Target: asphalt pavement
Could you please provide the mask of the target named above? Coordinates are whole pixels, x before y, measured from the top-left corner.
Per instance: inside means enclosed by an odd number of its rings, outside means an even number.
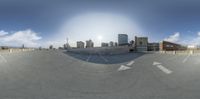
[[[95,54],[79,54],[57,50],[37,50],[33,51],[16,53],[0,53],[0,99],[200,99],[200,55],[174,55],[170,54],[148,53],[130,53],[115,55],[103,55],[99,53]]]

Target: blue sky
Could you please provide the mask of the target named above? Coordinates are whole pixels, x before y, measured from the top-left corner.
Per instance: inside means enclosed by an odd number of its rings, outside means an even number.
[[[98,45],[102,42],[117,41],[117,33],[125,33],[129,35],[129,40],[133,39],[135,35],[144,36],[148,36],[150,42],[157,42],[163,40],[168,40],[174,42],[186,44],[198,44],[200,38],[198,34],[200,30],[199,28],[200,26],[200,15],[199,11],[200,7],[200,0],[0,0],[0,40],[1,38],[0,44],[3,45],[21,46],[23,43],[26,46],[35,46],[33,47],[42,46],[48,46],[52,44],[59,46],[65,43],[68,36],[71,45],[75,45],[75,41],[82,40],[92,39]],[[98,36],[102,36],[102,40],[97,40]]]

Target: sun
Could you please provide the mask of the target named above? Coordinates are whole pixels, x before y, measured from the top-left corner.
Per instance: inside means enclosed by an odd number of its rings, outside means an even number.
[[[100,41],[104,38],[100,35],[97,36],[98,40],[100,40]]]

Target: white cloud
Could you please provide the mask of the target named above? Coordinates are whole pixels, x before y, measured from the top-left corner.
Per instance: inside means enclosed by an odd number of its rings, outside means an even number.
[[[200,32],[198,32],[197,35],[200,36]]]
[[[0,37],[3,36],[7,35],[9,33],[4,31],[4,30],[1,30],[0,33]]]
[[[198,32],[197,35],[197,37],[192,40],[191,39],[190,45],[200,45],[200,32]]]
[[[177,32],[167,38],[163,39],[166,41],[173,42],[178,42],[180,38],[180,34],[181,33]]]
[[[181,40],[181,44],[192,46],[199,46],[200,44],[200,32],[197,32],[196,36],[193,38],[185,39]]]
[[[19,31],[12,33],[4,32],[2,29],[2,34],[5,34],[0,37],[1,39],[1,41],[0,41],[2,45],[13,46],[21,46],[23,44],[28,47],[35,47],[39,46],[39,42],[38,44],[37,41],[43,38],[39,36],[38,37],[37,33],[29,29],[25,30]]]

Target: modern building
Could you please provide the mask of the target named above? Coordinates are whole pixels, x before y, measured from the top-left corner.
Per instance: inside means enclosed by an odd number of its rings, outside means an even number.
[[[134,47],[134,41],[132,39],[129,44],[130,46]]]
[[[159,51],[159,43],[148,43],[148,51]]]
[[[84,42],[80,41],[77,41],[77,48],[84,48],[85,44],[84,46]]]
[[[128,45],[128,35],[126,34],[118,34],[118,44],[119,46]]]
[[[101,45],[101,47],[108,47],[109,44],[107,43],[102,42]]]
[[[114,42],[112,41],[110,41],[109,44],[110,47],[113,47],[114,46]]]
[[[174,43],[166,41],[161,41],[160,44],[160,50],[163,51],[169,51],[180,50],[184,50],[187,48],[185,47],[184,47],[179,44]]]
[[[114,46],[118,46],[118,43],[116,42],[115,41]]]
[[[86,48],[89,48],[94,47],[94,44],[92,40],[87,40],[86,43]]]
[[[139,37],[135,36],[135,50],[138,51],[147,51],[148,49],[148,37]]]

